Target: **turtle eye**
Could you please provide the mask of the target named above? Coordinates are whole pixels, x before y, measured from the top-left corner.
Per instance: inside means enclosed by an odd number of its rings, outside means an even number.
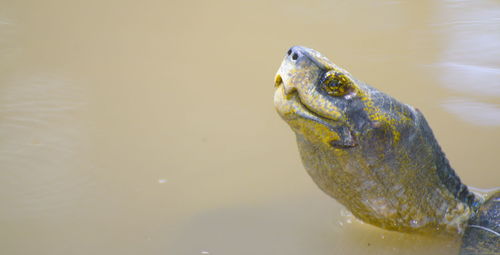
[[[338,97],[343,96],[349,93],[353,90],[353,86],[351,81],[350,79],[346,77],[346,75],[340,72],[332,71],[328,71],[330,72],[325,73],[321,83],[323,90],[328,94],[332,96]]]

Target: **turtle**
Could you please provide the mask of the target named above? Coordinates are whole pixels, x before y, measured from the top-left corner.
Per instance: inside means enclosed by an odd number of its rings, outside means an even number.
[[[346,70],[338,66],[316,50],[301,46],[293,46],[287,51],[275,77],[274,105],[279,115],[290,127],[295,134],[303,166],[320,189],[343,205],[362,221],[384,229],[401,232],[422,234],[453,235],[462,238],[460,254],[500,254],[500,190],[487,198],[473,192],[464,184],[451,166],[421,111],[392,97],[385,93],[357,79]]]

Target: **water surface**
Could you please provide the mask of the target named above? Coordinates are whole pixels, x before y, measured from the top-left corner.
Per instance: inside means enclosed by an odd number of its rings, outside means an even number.
[[[244,1],[50,1],[1,1],[0,13],[0,254],[9,254],[326,254],[455,254],[456,242],[389,232],[360,223],[336,202],[319,191],[301,166],[293,134],[273,109],[273,77],[288,47],[300,44],[317,49],[360,79],[420,109],[426,116],[453,166],[466,184],[480,188],[500,187],[497,156],[500,149],[500,37],[500,4],[495,1]]]

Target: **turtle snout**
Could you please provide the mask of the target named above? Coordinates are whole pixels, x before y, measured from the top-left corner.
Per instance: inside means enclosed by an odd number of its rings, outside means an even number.
[[[300,58],[304,56],[304,48],[300,46],[293,46],[287,51],[287,55],[289,59],[293,61],[297,61]]]

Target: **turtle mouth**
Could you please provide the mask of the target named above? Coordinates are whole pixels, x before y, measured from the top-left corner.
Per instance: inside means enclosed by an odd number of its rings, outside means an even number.
[[[297,117],[312,121],[327,127],[332,131],[335,131],[337,125],[333,125],[336,121],[322,115],[312,109],[302,102],[299,95],[298,91],[294,88],[288,88],[284,82],[280,74],[275,75],[275,82],[274,86],[277,91],[275,93],[282,93],[283,99],[289,102],[290,105],[293,105],[294,113]]]
[[[302,102],[297,91],[293,91],[290,97],[290,100],[293,100],[298,106],[301,111],[297,114],[301,117],[325,126],[329,128],[332,132],[336,130],[336,125],[334,125],[335,121],[319,114],[315,111]]]
[[[300,97],[297,89],[286,85],[286,80],[284,81],[280,74],[275,75],[275,95],[274,100],[276,109],[283,119],[288,122],[292,122],[298,119],[316,123],[326,128],[335,135],[332,135],[332,140],[328,142],[333,147],[341,149],[348,149],[357,145],[357,143],[354,135],[348,126],[344,125],[342,121],[337,120],[326,117],[316,111],[303,102]]]

